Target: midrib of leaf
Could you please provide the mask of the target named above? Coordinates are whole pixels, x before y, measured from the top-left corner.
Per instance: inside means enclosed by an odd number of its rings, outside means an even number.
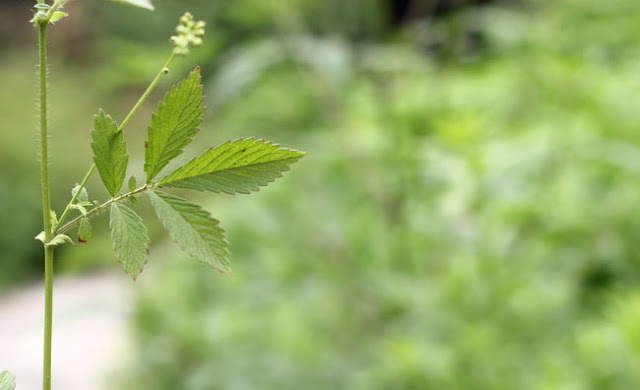
[[[162,151],[161,155],[164,155],[171,146],[171,149],[176,149],[180,147],[179,143],[184,142],[183,139],[184,134],[180,133],[171,133],[167,135],[165,145]],[[182,119],[176,123],[175,128],[181,128],[187,121],[187,119]],[[190,117],[191,113],[188,114],[188,116],[184,114],[186,106],[181,110],[179,117],[180,118]],[[175,144],[179,144],[176,148]],[[194,112],[197,108],[193,110]]]
[[[182,249],[198,260],[224,273],[231,274],[229,244],[224,235],[224,230],[219,226],[219,222],[206,211],[199,206],[179,197],[159,191],[150,191],[148,194],[154,209],[173,240],[177,242]]]
[[[193,137],[198,131],[198,127],[202,121],[202,115],[204,111],[204,98],[202,93],[201,78],[199,68],[196,68],[187,78],[171,90],[160,104],[149,127],[145,153],[145,171],[147,175],[147,182],[151,181],[171,160],[182,153],[182,149],[190,143]]]
[[[104,184],[111,197],[115,197],[122,186],[125,178],[128,162],[128,157],[122,131],[118,130],[116,122],[108,115],[104,111],[100,110],[96,116],[94,122],[94,128],[92,132],[92,147],[94,154],[94,161]]]
[[[282,176],[282,173],[290,169],[290,165],[296,162],[305,155],[305,153],[280,147],[267,141],[248,138],[225,143],[215,149],[211,149],[164,178],[158,184],[163,186],[204,190],[215,192],[225,192],[231,194],[238,193],[247,193],[258,190],[260,186],[264,186]]]
[[[114,203],[111,205],[110,224],[111,236],[114,249],[126,273],[130,274],[134,280],[142,271],[143,267],[147,260],[147,250],[149,246],[149,237],[145,226],[141,218],[134,211],[119,203]]]

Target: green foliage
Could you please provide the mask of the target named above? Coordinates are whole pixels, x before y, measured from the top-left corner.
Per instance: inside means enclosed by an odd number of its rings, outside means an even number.
[[[127,207],[117,203],[127,198],[137,204],[135,195],[158,186],[198,189],[233,194],[237,192],[248,193],[273,181],[305,154],[301,152],[285,149],[263,140],[248,139],[228,142],[181,167],[157,184],[150,181],[191,142],[202,120],[204,99],[199,66],[188,77],[169,92],[152,118],[145,145],[145,170],[147,174],[147,185],[138,189],[135,177],[131,177],[128,184],[129,193],[114,199],[111,205],[111,235],[116,253],[126,272],[136,279],[146,261],[146,254],[149,244],[149,238],[141,218]],[[231,273],[229,245],[217,220],[200,207],[180,198],[158,191],[151,191],[149,195],[153,207],[171,236],[181,248],[200,261],[224,273]],[[122,135],[114,121],[101,111],[97,118],[93,135],[94,160],[109,193],[115,198],[124,181],[128,159]],[[91,233],[87,218],[90,214],[83,211],[83,217],[79,219],[79,239],[84,242]],[[90,213],[97,213],[109,203],[95,207]]]
[[[60,20],[64,18],[70,16],[65,12],[61,11],[57,11],[52,14],[52,15],[49,22],[51,23],[55,23]]]
[[[137,178],[136,180],[135,176],[131,176],[128,182],[128,186],[129,192],[133,192],[136,190],[137,186]]]
[[[219,192],[230,194],[241,193],[247,194],[253,191],[258,191],[260,186],[264,186],[282,176],[282,172],[289,170],[291,165],[303,157],[305,153],[280,147],[267,141],[250,138],[227,142],[214,149],[209,150],[199,157],[194,159],[161,180],[158,184],[162,186]]]
[[[73,240],[68,236],[64,234],[59,234],[55,236],[47,243],[45,243],[45,246],[55,246],[62,245],[68,243],[73,244]]]
[[[144,265],[147,261],[147,254],[149,246],[149,239],[147,231],[141,217],[125,205],[117,203],[112,203],[110,207],[110,228],[113,247],[124,270],[128,274],[135,280],[142,271]]]
[[[8,371],[4,371],[0,373],[0,390],[14,390],[16,385],[15,381],[15,377],[9,372]]]
[[[92,227],[90,222],[88,218],[82,218],[79,224],[78,231],[78,241],[81,243],[85,243],[89,241],[92,237]]]
[[[274,180],[305,154],[300,152],[281,148],[263,140],[248,139],[228,142],[183,166],[157,184],[150,181],[191,142],[202,120],[204,100],[200,69],[196,68],[188,77],[169,92],[153,116],[148,131],[145,153],[145,170],[147,174],[147,185],[138,189],[135,177],[131,177],[128,184],[129,192],[115,199],[124,181],[128,159],[122,135],[115,122],[102,112],[97,116],[93,133],[94,160],[108,191],[114,198],[111,204],[111,235],[115,251],[126,272],[136,279],[146,262],[149,238],[141,218],[127,207],[118,203],[126,198],[137,204],[135,195],[160,185],[170,187],[201,189],[232,194],[239,192],[247,193]],[[217,220],[200,207],[180,198],[159,191],[149,192],[152,205],[171,236],[184,250],[200,261],[224,273],[231,273],[229,245]],[[109,202],[92,209],[91,213],[83,212],[82,218],[76,219],[80,224],[79,239],[84,243],[91,232],[87,217],[106,207]]]
[[[116,196],[120,190],[125,179],[128,163],[128,157],[122,131],[118,129],[117,123],[101,109],[95,118],[92,134],[92,147],[94,154],[94,161],[104,184],[107,190],[112,197]]]
[[[195,258],[221,272],[231,274],[229,244],[226,239],[224,230],[219,226],[219,222],[199,206],[191,203],[181,198],[159,191],[153,191],[148,193],[151,202],[158,216],[174,241],[178,243],[181,248]]]
[[[181,154],[183,148],[191,142],[193,136],[198,132],[204,110],[204,100],[201,82],[200,68],[196,68],[189,77],[171,90],[159,106],[157,112],[153,115],[151,125],[149,126],[145,152],[145,169],[148,183],[174,158]]]
[[[79,203],[88,203],[89,201],[88,192],[85,187],[80,188],[79,184],[72,189],[71,194],[72,198],[77,196],[76,201]]]
[[[91,217],[110,209],[110,226],[113,248],[126,273],[131,275],[134,280],[139,276],[147,260],[150,239],[142,218],[121,202],[128,199],[134,204],[138,203],[135,196],[158,186],[152,181],[169,162],[182,153],[199,129],[204,110],[204,99],[199,66],[182,82],[168,93],[151,120],[145,145],[144,169],[147,175],[146,185],[137,189],[137,180],[132,175],[128,184],[129,192],[119,196],[127,172],[129,160],[122,130],[158,84],[161,77],[169,73],[169,68],[176,56],[189,54],[189,47],[202,45],[206,22],[194,20],[190,13],[183,14],[175,31],[179,34],[170,38],[174,47],[167,61],[123,121],[120,126],[101,109],[96,116],[91,134],[94,162],[82,180],[72,191],[71,198],[59,218],[52,207],[50,192],[51,185],[49,163],[49,119],[47,71],[47,40],[48,24],[52,24],[69,15],[59,10],[69,0],[57,0],[51,5],[38,0],[35,14],[31,21],[38,30],[40,163],[40,178],[42,213],[44,231],[35,237],[44,244],[45,303],[44,308],[43,388],[50,389],[52,374],[52,340],[54,247],[74,241],[64,233],[78,224],[78,241],[85,244],[92,234]],[[199,206],[172,195],[161,192],[149,192],[151,202],[166,229],[182,248],[202,262],[224,273],[231,273],[229,246],[219,222]],[[255,150],[259,158],[250,158],[243,147],[239,156],[230,155],[237,163],[225,167],[227,174],[236,165],[250,177],[242,181],[235,179],[240,187],[231,190],[242,191],[246,187],[265,185],[289,167],[279,167],[279,161],[265,157],[264,149]],[[85,187],[96,168],[111,199],[103,203],[90,201]],[[214,174],[216,166],[222,166],[224,154],[204,158],[210,166],[203,170],[191,166],[176,178],[175,182]],[[0,376],[0,390],[12,390],[15,386],[12,375],[4,371]],[[115,0],[119,2],[144,8],[154,9],[149,0]],[[81,215],[67,222],[67,218],[72,210],[79,211]],[[296,161],[303,155],[297,152]],[[282,151],[275,147],[279,157]]]
[[[165,254],[168,264],[140,294],[135,317],[138,366],[126,364],[132,379],[120,388],[153,389],[300,389],[384,390],[389,389],[574,389],[619,390],[640,388],[640,350],[638,341],[640,261],[638,249],[640,197],[638,112],[640,75],[637,71],[640,2],[574,0],[553,2],[530,13],[490,7],[475,16],[487,22],[488,50],[472,60],[434,65],[434,60],[409,44],[397,42],[353,48],[341,74],[351,74],[343,84],[326,84],[324,74],[296,62],[262,70],[257,80],[206,123],[232,135],[243,128],[260,127],[262,136],[292,139],[316,156],[294,173],[299,175],[254,199],[223,198],[213,203],[234,244],[234,278],[220,280],[176,262],[177,251]]]

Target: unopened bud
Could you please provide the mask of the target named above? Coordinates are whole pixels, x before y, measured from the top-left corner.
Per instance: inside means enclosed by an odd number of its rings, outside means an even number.
[[[175,30],[177,35],[171,37],[170,42],[175,46],[174,53],[178,55],[185,55],[189,54],[189,46],[201,46],[203,42],[202,37],[204,36],[206,23],[203,21],[194,21],[192,15],[187,11],[180,19],[180,23]]]

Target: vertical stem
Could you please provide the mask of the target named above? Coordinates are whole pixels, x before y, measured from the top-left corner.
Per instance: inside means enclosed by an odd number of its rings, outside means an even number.
[[[45,243],[51,239],[52,231],[51,227],[50,210],[49,178],[48,175],[48,161],[49,157],[48,153],[47,114],[47,59],[46,38],[47,24],[42,24],[38,26],[39,32],[39,73],[40,81],[39,85],[40,99],[39,105],[40,107],[40,134],[41,182],[43,220],[45,236]]]
[[[45,248],[45,310],[44,333],[44,347],[43,370],[43,390],[51,390],[51,371],[52,329],[53,290],[53,246],[50,246]]]
[[[45,236],[45,246],[44,250],[45,260],[45,308],[44,331],[43,372],[43,390],[51,390],[51,350],[52,328],[52,308],[53,286],[53,247],[46,245],[51,239],[53,234],[52,230],[50,214],[50,199],[48,169],[48,162],[49,158],[48,149],[47,118],[47,56],[46,41],[47,23],[38,24],[39,38],[39,61],[40,123],[41,163],[41,181],[42,201],[43,223]]]

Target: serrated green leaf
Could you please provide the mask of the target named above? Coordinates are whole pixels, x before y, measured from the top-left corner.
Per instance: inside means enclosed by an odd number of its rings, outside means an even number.
[[[111,0],[111,1],[119,3],[125,4],[142,8],[147,9],[152,11],[154,10],[154,6],[152,4],[150,0]]]
[[[0,390],[14,390],[16,386],[15,380],[15,376],[14,376],[8,371],[4,371],[0,373]]]
[[[147,230],[141,218],[134,211],[123,205],[118,203],[111,204],[110,219],[110,227],[113,246],[118,258],[124,269],[125,273],[130,274],[134,281],[142,271],[143,267],[147,260],[147,253],[150,241],[148,235]]]
[[[128,186],[129,192],[132,192],[136,190],[137,188],[137,181],[135,177],[133,176],[131,176],[128,182]]]
[[[68,16],[70,16],[65,12],[61,11],[57,11],[55,12],[54,12],[49,21],[50,23],[54,23]]]
[[[81,191],[76,201],[77,203],[81,203],[88,202],[89,200],[88,193],[85,187],[82,187]],[[77,185],[73,188],[72,189],[71,194],[72,198],[75,197],[80,187],[81,186]]]
[[[170,161],[182,153],[184,147],[190,143],[194,135],[198,132],[204,110],[203,88],[201,84],[200,68],[198,67],[182,82],[171,90],[160,104],[157,111],[153,116],[148,131],[145,153],[145,171],[147,175],[147,182],[151,181]]]
[[[159,191],[147,193],[155,211],[172,238],[182,249],[195,258],[221,272],[231,274],[229,244],[225,237],[225,232],[219,225],[219,221],[213,218],[210,213],[199,206],[181,198]]]
[[[83,244],[89,241],[92,237],[92,227],[90,222],[88,218],[82,218],[79,225],[78,230],[78,241]]]
[[[104,184],[107,190],[112,197],[116,196],[123,184],[126,174],[128,159],[126,148],[122,132],[118,130],[116,122],[101,109],[95,118],[92,134],[92,147],[94,154],[94,161]]]
[[[70,243],[73,244],[73,240],[68,236],[64,234],[59,234],[52,238],[50,242],[45,244],[46,247],[62,245],[66,243]]]
[[[264,186],[282,176],[283,172],[290,169],[290,165],[296,162],[306,154],[299,151],[281,148],[277,145],[266,141],[249,138],[225,143],[215,149],[211,149],[164,178],[158,183],[162,186],[220,192],[231,194],[258,191],[260,186]]]

